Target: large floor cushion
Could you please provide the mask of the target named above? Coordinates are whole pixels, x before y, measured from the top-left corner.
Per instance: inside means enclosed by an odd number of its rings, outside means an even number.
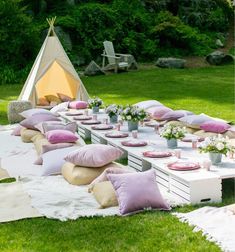
[[[23,128],[22,128],[20,132],[21,138],[23,142],[28,143],[32,142],[32,140],[34,137],[39,135],[42,136],[41,132],[34,130]]]

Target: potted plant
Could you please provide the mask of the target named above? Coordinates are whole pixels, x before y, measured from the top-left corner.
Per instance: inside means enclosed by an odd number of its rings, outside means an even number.
[[[164,125],[164,126],[160,133],[160,136],[167,139],[167,144],[168,148],[176,148],[178,144],[177,141],[177,139],[180,139],[184,137],[186,133],[186,128],[184,127],[180,127],[173,124],[166,124],[168,125]]]
[[[139,121],[143,121],[148,115],[146,111],[143,109],[138,108],[137,106],[127,105],[123,110],[121,114],[122,119],[128,122],[128,130],[130,131],[134,130],[138,130],[138,127]]]
[[[219,134],[218,136],[207,137],[199,146],[199,150],[200,152],[209,153],[209,157],[213,165],[214,164],[215,165],[221,162],[222,160],[222,154],[227,155],[227,153],[231,151],[232,152],[234,151],[234,147],[231,146],[228,141],[228,138],[224,138],[223,136]]]
[[[99,111],[100,106],[104,103],[103,102],[99,97],[94,97],[96,98],[90,99],[88,100],[89,108],[91,108],[93,113],[98,113]]]
[[[106,106],[106,110],[105,110],[108,115],[110,119],[110,122],[113,123],[117,123],[118,119],[118,114],[119,116],[122,111],[122,107],[118,105],[114,104],[112,104],[110,105],[107,107]]]

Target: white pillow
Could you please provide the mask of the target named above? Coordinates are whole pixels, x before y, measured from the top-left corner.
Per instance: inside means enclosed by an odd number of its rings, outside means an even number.
[[[70,147],[59,149],[58,149],[44,153],[45,154],[42,154],[43,163],[42,167],[41,176],[46,176],[58,174],[61,174],[61,169],[63,165],[65,162],[64,158],[70,153],[81,147],[76,146],[72,146],[74,147]]]
[[[147,101],[143,101],[135,104],[134,105],[142,109],[146,109],[156,106],[162,106],[163,104],[158,101],[154,100],[145,100]]]
[[[201,115],[191,115],[185,116],[179,119],[178,120],[184,123],[186,126],[197,129],[200,129],[200,125],[207,121],[211,121],[214,120],[210,117],[204,114],[199,114]]]
[[[20,113],[19,113],[22,117],[27,118],[28,118],[35,114],[51,114],[51,112],[45,109],[37,108],[32,108],[34,109],[29,109],[24,111]]]
[[[52,113],[56,115],[59,115],[58,112],[63,112],[68,110],[69,102],[64,102],[62,103],[61,103],[53,107],[50,111]]]

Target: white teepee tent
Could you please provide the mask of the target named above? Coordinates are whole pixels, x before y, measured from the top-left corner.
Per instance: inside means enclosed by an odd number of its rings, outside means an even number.
[[[51,19],[47,19],[50,27],[49,28],[48,33],[31,70],[18,99],[19,100],[27,100],[31,101],[34,106],[36,106],[39,98],[41,98],[47,95],[56,95],[57,93],[61,93],[70,97],[81,100],[88,101],[89,96],[82,82],[62,46],[54,30],[54,24],[56,17]]]

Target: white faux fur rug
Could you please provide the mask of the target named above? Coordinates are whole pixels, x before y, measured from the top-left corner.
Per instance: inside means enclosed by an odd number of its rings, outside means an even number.
[[[185,222],[194,227],[194,232],[202,231],[203,235],[205,235],[208,240],[216,243],[223,251],[230,252],[235,252],[235,216],[232,211],[229,210],[224,207],[219,208],[213,207],[205,207],[198,209],[188,213],[172,213],[180,219],[180,221]]]

